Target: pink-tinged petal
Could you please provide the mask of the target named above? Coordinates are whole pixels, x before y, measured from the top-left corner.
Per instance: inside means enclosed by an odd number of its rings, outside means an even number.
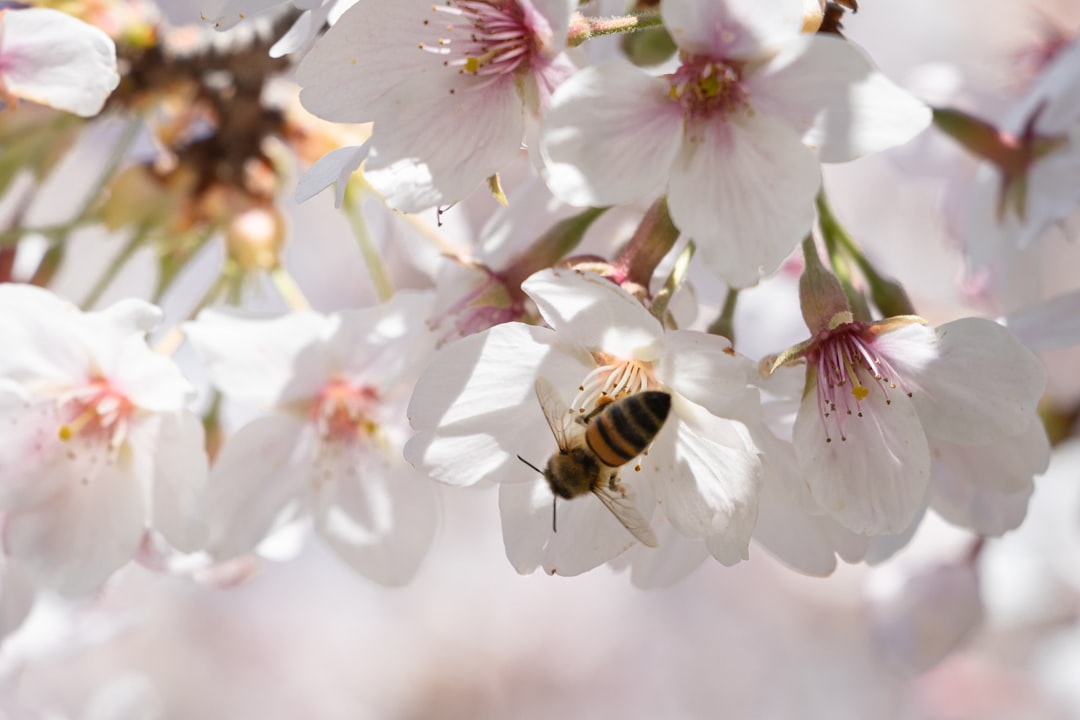
[[[297,70],[297,81],[303,88],[300,95],[301,102],[313,114],[334,122],[364,122],[373,120],[377,111],[388,103],[388,95],[407,83],[434,84],[456,74],[456,70],[445,68],[440,55],[420,49],[419,44],[438,34],[425,29],[433,27],[438,15],[432,12],[430,0],[364,0],[346,11],[306,55]],[[430,26],[424,26],[423,21],[429,18],[433,21]]]
[[[538,271],[522,284],[522,289],[532,298],[545,321],[557,332],[561,341],[573,343],[621,357],[652,361],[660,351],[659,343],[663,335],[663,330],[658,320],[648,312],[640,302],[613,282],[593,273],[559,269]]]
[[[834,428],[830,417],[831,439],[829,443],[819,408],[817,394],[812,387],[804,397],[794,426],[794,444],[799,464],[811,493],[829,514],[848,530],[862,534],[880,534],[897,533],[907,528],[923,504],[929,482],[930,454],[920,420],[911,401],[903,394],[893,393],[891,404],[886,404],[884,394],[872,391],[861,404],[861,418],[854,415],[842,417],[843,435]]]
[[[748,358],[734,354],[729,340],[720,336],[694,331],[679,330],[666,332],[663,339],[663,353],[655,367],[656,374],[662,383],[717,416],[748,420],[742,413],[760,407],[759,392],[747,386],[757,369]]]
[[[732,118],[727,122],[712,122],[699,126],[700,133],[687,141],[671,172],[668,201],[673,221],[683,233],[693,238],[703,259],[721,278],[737,288],[755,284],[761,276],[775,271],[809,231],[814,217],[814,198],[820,186],[820,168],[815,158],[790,128],[759,113],[750,118]]]
[[[574,0],[516,0],[525,17],[526,25],[532,30],[537,42],[541,43],[548,54],[558,53],[565,47],[567,31],[572,13],[577,9],[578,2]]]
[[[335,207],[341,207],[349,178],[367,158],[370,140],[362,145],[339,148],[328,153],[315,162],[302,176],[297,186],[295,196],[296,202],[304,202],[331,185],[335,184]]]
[[[567,55],[560,54],[550,58],[534,58],[530,67],[531,72],[527,77],[522,88],[525,106],[528,111],[526,130],[526,143],[530,150],[530,155],[538,169],[543,166],[542,154],[536,151],[540,146],[540,129],[538,121],[545,117],[550,107],[555,90],[576,73],[579,69]]]
[[[982,446],[960,445],[937,441],[932,444],[934,459],[931,492],[931,505],[946,520],[971,529],[983,535],[998,536],[1019,526],[1026,514],[1028,501],[1034,489],[1034,476],[1045,472],[1049,464],[1050,446],[1042,423],[1035,421],[1022,436],[1006,438]]]
[[[139,480],[132,471],[132,458],[122,451],[103,463],[99,474],[72,483],[41,504],[8,515],[5,527],[5,546],[9,554],[19,562],[36,583],[73,596],[89,593],[101,585],[109,576],[132,558],[138,549],[145,529],[144,496]]]
[[[642,474],[651,484],[670,524],[686,536],[697,538],[713,538],[709,547],[721,562],[729,565],[748,558],[748,548],[757,513],[757,496],[761,480],[761,464],[745,427],[738,423],[716,417],[678,395],[673,395],[672,413],[654,441],[648,455],[641,458]]]
[[[829,575],[836,569],[836,557],[838,553],[846,559],[861,557],[866,552],[867,538],[848,531],[829,516],[809,514],[790,497],[777,477],[777,457],[767,452],[764,479],[759,500],[758,515],[753,537],[768,553],[785,565],[798,572],[822,578]],[[793,454],[789,464],[794,464]]]
[[[485,86],[455,88],[453,93],[441,86],[428,88],[406,99],[399,99],[393,107],[375,117],[371,153],[365,167],[366,180],[383,195],[390,206],[410,213],[463,199],[488,178],[510,162],[520,151],[524,128],[522,100],[511,76],[502,76]]]
[[[804,35],[789,44],[748,82],[756,112],[766,113],[789,124],[811,148],[816,148],[823,162],[843,162],[905,143],[927,127],[931,121],[931,112],[928,106],[878,72],[861,50],[847,40],[819,35]]]
[[[6,557],[0,570],[0,639],[6,638],[9,634],[18,629],[29,614],[36,598],[37,589],[31,578],[16,561]]]
[[[1035,162],[1025,179],[1027,190],[1024,196],[1024,217],[1019,220],[1019,231],[1014,237],[1015,244],[1021,248],[1025,248],[1037,240],[1050,227],[1067,219],[1075,213],[1080,202],[1080,124],[1067,134],[1068,146],[1060,149]]]
[[[227,439],[220,451],[211,470],[206,495],[207,520],[209,527],[209,551],[215,559],[224,560],[250,552],[269,534],[295,516],[314,470],[315,452],[313,433],[301,422],[285,416],[268,416],[249,423]]]
[[[1080,345],[1080,291],[1074,291],[1056,297],[1038,305],[1010,314],[1003,322],[1010,332],[1022,343],[1031,350],[1037,352],[1060,349]]]
[[[771,0],[767,3],[756,0],[665,0],[661,7],[664,24],[681,50],[694,54],[716,58],[739,59],[754,59],[797,36],[803,24],[803,0]]]
[[[1012,436],[1024,432],[1035,419],[1035,410],[1046,384],[1046,374],[1040,361],[1004,328],[994,322],[979,318],[965,318],[938,327],[930,338],[926,326],[910,325],[880,335],[877,341],[881,354],[889,359],[912,394],[912,400],[928,435],[948,441],[966,444],[984,444],[987,437]]]
[[[584,376],[594,366],[588,353],[568,354],[551,346],[555,332],[511,322],[463,339],[444,348],[417,381],[407,413],[414,428],[420,431],[405,445],[404,456],[416,468],[441,481],[454,485],[469,485],[483,481],[524,480],[536,474],[518,459],[518,454],[541,468],[557,446],[540,408],[534,389],[536,377],[540,374],[564,391],[567,404]]]
[[[389,458],[372,448],[353,444],[348,448],[341,448],[334,458],[320,458],[320,473],[316,488],[314,512],[316,530],[342,560],[363,575],[385,585],[403,585],[412,578],[431,545],[438,521],[435,491],[432,482],[396,458]]]
[[[629,565],[631,576],[631,582],[637,587],[645,589],[668,587],[690,575],[706,560],[709,554],[704,542],[686,537],[678,532],[659,515],[653,517],[652,526],[659,542],[658,548],[651,548],[638,543],[609,563],[618,570]]]
[[[114,337],[106,349],[104,342],[96,354],[96,364],[102,374],[117,391],[121,393],[139,409],[155,412],[171,412],[181,409],[194,391],[191,385],[171,358],[153,352],[141,336],[132,336],[121,341]]]
[[[77,436],[66,442],[59,439],[58,431],[65,420],[55,402],[50,400],[34,402],[16,385],[0,380],[0,476],[0,510],[14,510],[35,506],[82,476],[96,475],[100,469],[89,459],[101,455],[100,449],[81,436]]]
[[[585,68],[562,84],[553,96],[541,139],[542,151],[547,162],[546,181],[553,194],[568,203],[581,206],[613,205],[660,193],[681,145],[683,136],[683,117],[681,107],[670,99],[667,81],[649,75],[625,62],[614,62],[602,66]]]
[[[203,310],[195,321],[184,324],[184,332],[204,363],[213,384],[231,397],[269,407],[283,400],[313,396],[326,381],[325,374],[297,372],[297,365],[305,354],[314,363],[321,357],[321,353],[305,350],[316,345],[331,326],[326,318],[314,313],[293,313],[275,318],[251,318],[215,310]]]
[[[567,576],[577,575],[592,569],[618,556],[637,542],[595,495],[589,494],[567,501],[560,499],[555,507],[557,532],[552,529],[553,494],[543,478],[530,483],[500,483],[499,502],[505,547],[508,559],[517,572],[524,574],[534,572],[540,565],[546,573]],[[639,500],[638,506],[647,518],[651,515]],[[629,480],[628,488],[636,487]]]
[[[209,465],[206,452],[203,426],[196,416],[186,411],[158,415],[146,446],[135,450],[149,453],[152,460],[152,486],[149,493],[151,523],[174,548],[182,552],[196,552],[205,546],[207,538],[205,495]],[[133,431],[130,440],[135,447],[140,442],[139,434]]]
[[[47,8],[8,9],[0,19],[0,83],[18,97],[86,117],[96,115],[119,82],[115,46],[111,38],[101,30],[68,14]]]

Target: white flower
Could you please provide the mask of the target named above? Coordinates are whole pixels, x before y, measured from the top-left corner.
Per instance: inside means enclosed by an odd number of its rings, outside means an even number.
[[[537,376],[547,379],[571,408],[590,412],[602,398],[656,388],[672,394],[671,413],[646,454],[622,469],[621,477],[646,519],[658,502],[668,521],[680,534],[709,542],[709,548],[720,561],[730,565],[745,558],[756,515],[760,467],[756,449],[744,425],[731,419],[758,401],[746,384],[750,369],[723,338],[690,331],[666,332],[638,301],[616,285],[596,275],[556,270],[536,273],[522,285],[552,330],[508,322],[445,347],[418,381],[409,408],[410,421],[419,432],[406,444],[406,458],[416,466],[449,485],[466,485],[499,480],[504,536],[508,556],[518,572],[531,572],[540,564],[549,572],[576,575],[615,557],[633,544],[633,538],[595,498],[587,496],[558,504],[558,532],[552,533],[552,494],[544,479],[518,461],[518,455],[540,465],[557,449],[533,390]]]
[[[6,550],[37,583],[74,595],[91,591],[135,555],[149,525],[179,550],[191,552],[201,549],[204,538],[200,502],[207,469],[201,422],[183,408],[191,388],[172,361],[149,350],[143,337],[160,319],[159,309],[133,299],[98,312],[84,314],[45,291],[31,286],[1,285],[0,298],[0,418],[0,509],[8,513],[3,532]]]
[[[960,504],[967,502],[971,515],[973,498],[963,499],[964,485],[976,484],[982,494],[1030,492],[1031,475],[1044,470],[1049,450],[1035,408],[1045,386],[1045,372],[1037,359],[1002,327],[988,320],[967,317],[932,329],[919,317],[897,317],[874,323],[854,322],[848,313],[839,313],[827,328],[783,358],[786,363],[799,356],[807,361],[807,386],[794,428],[794,445],[806,485],[819,506],[850,531],[865,534],[897,534],[909,529],[926,503],[930,485],[932,456],[944,461],[950,453],[960,454],[940,470],[944,483],[934,496],[935,502],[945,500],[945,514],[961,518]],[[1010,460],[987,468],[988,462],[971,462],[981,451],[983,460],[1012,453]],[[950,443],[965,449],[949,451]]]
[[[274,530],[297,517],[312,515],[316,531],[343,560],[363,575],[386,584],[402,584],[412,577],[431,543],[437,521],[434,485],[402,461],[400,448],[405,430],[404,411],[413,366],[430,351],[432,341],[423,324],[431,302],[423,295],[401,292],[385,305],[327,316],[303,312],[266,320],[245,319],[207,310],[185,328],[189,338],[205,361],[213,383],[228,397],[258,404],[275,412],[249,423],[227,439],[213,467],[207,501],[211,537],[209,552],[222,561],[251,551]]]
[[[365,177],[394,207],[410,212],[460,200],[517,155],[526,129],[525,111],[536,117],[546,106],[552,90],[573,70],[563,51],[573,0],[452,0],[433,4],[430,0],[363,0],[349,9],[304,58],[297,72],[303,105],[319,117],[338,122],[375,122]]]
[[[607,206],[666,191],[673,222],[696,242],[707,263],[729,284],[746,287],[776,269],[809,230],[814,216],[813,199],[820,185],[820,171],[813,147],[826,162],[849,160],[905,141],[928,125],[929,111],[874,70],[868,60],[850,43],[834,38],[801,34],[803,0],[665,0],[661,7],[664,22],[680,50],[681,65],[674,73],[657,78],[621,62],[585,69],[560,86],[553,97],[542,138],[550,188],[560,198],[577,205]]]
[[[95,116],[119,82],[115,46],[111,38],[99,29],[65,13],[46,8],[0,9],[0,101],[12,105],[17,97],[83,116]]]

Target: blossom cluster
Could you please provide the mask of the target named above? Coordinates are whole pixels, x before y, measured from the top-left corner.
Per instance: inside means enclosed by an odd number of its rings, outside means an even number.
[[[89,4],[81,17],[19,3],[0,12],[0,189],[16,208],[0,241],[0,527],[9,594],[47,587],[75,597],[92,593],[129,562],[206,581],[244,574],[242,558],[279,555],[293,530],[307,528],[347,566],[381,584],[409,583],[437,538],[444,487],[496,485],[506,555],[515,571],[576,575],[610,562],[644,586],[674,583],[711,557],[726,567],[748,560],[759,546],[795,571],[823,577],[843,562],[881,562],[904,546],[931,512],[983,539],[1018,528],[1052,448],[1039,408],[1049,377],[1035,351],[1076,346],[1076,296],[1048,299],[1036,272],[1018,278],[1017,259],[1080,209],[1079,43],[1060,48],[1000,126],[944,105],[932,107],[877,69],[867,50],[844,37],[834,18],[848,4],[798,0],[670,0],[613,18],[572,0],[340,0],[280,2],[231,0],[204,10],[199,44],[189,46],[168,3]],[[826,168],[885,151],[914,154],[934,126],[982,160],[963,233],[968,307],[946,312],[916,276],[893,278],[838,220]],[[98,145],[106,137],[114,146],[82,207],[35,227],[29,221],[68,144]],[[611,418],[647,391],[665,395],[671,406],[647,434]],[[66,252],[88,227],[106,233],[112,258],[91,276]],[[337,226],[284,212],[290,195],[311,201],[336,183]],[[579,492],[559,492],[556,459],[582,455]],[[359,245],[344,254],[321,236],[348,233]],[[117,292],[125,270],[145,291]],[[912,220],[899,212],[880,224],[900,228]]]

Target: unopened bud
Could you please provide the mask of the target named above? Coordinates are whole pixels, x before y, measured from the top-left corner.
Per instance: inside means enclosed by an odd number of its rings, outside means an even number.
[[[851,314],[851,308],[839,280],[822,265],[812,241],[806,241],[804,247],[805,266],[799,282],[800,304],[805,323],[812,334],[828,329],[832,321],[842,313]]]
[[[272,207],[257,207],[242,213],[232,219],[228,224],[226,234],[226,246],[229,257],[246,273],[269,270],[280,265],[280,253],[285,237],[285,223],[280,213]]]

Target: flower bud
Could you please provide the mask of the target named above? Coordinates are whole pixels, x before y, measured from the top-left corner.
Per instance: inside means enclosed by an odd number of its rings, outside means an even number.
[[[230,260],[235,261],[244,273],[269,270],[280,265],[280,252],[285,240],[285,226],[284,219],[278,210],[272,207],[267,206],[253,208],[236,216],[229,221],[226,232],[226,247]]]

